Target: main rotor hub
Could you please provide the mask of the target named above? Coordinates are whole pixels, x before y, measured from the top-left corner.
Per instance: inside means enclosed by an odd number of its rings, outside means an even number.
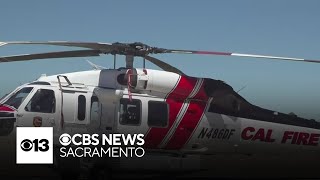
[[[125,55],[138,56],[143,57],[149,54],[163,53],[165,50],[161,48],[152,47],[140,42],[128,43],[123,43],[115,42],[117,43],[112,43],[112,49],[110,53],[110,54],[117,55]]]

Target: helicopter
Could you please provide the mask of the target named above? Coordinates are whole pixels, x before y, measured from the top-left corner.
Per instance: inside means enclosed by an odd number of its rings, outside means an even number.
[[[6,63],[42,59],[82,57],[93,57],[105,54],[114,56],[114,68],[110,69],[95,65],[93,70],[53,75],[47,76],[43,75],[36,81],[22,85],[1,99],[0,104],[0,136],[7,136],[13,133],[16,126],[31,127],[54,127],[54,135],[57,139],[63,132],[82,133],[117,133],[132,134],[139,133],[144,134],[145,147],[148,152],[164,154],[170,156],[176,153],[185,155],[192,154],[208,155],[219,153],[246,154],[273,153],[277,154],[286,153],[319,152],[320,130],[320,122],[299,117],[293,114],[287,114],[263,108],[252,104],[240,95],[229,85],[223,81],[214,79],[193,77],[186,75],[180,70],[150,55],[155,54],[187,54],[206,55],[229,56],[315,63],[320,63],[318,60],[236,53],[209,51],[181,50],[152,47],[139,42],[131,43],[107,43],[85,42],[50,41],[44,42],[17,41],[13,42],[0,42],[0,46],[15,45],[41,45],[75,47],[82,49],[76,50],[0,57],[0,62]],[[126,66],[121,68],[116,68],[117,55],[125,56]],[[143,58],[143,68],[135,68],[132,63],[137,56]],[[163,70],[146,69],[146,61],[153,63]]]

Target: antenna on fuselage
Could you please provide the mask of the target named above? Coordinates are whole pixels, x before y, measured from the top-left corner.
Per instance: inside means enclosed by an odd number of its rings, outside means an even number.
[[[237,92],[238,93],[247,87],[247,85],[244,85],[244,86],[240,88]]]
[[[86,60],[92,67],[94,70],[98,70],[107,69],[106,67],[100,66],[95,64],[88,60]],[[46,76],[46,75],[45,74],[45,76]]]

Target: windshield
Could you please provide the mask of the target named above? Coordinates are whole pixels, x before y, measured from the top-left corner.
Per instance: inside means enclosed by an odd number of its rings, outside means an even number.
[[[8,94],[6,94],[0,98],[0,102],[5,98]]]
[[[17,109],[18,109],[21,104],[31,91],[34,88],[30,87],[27,87],[23,88],[17,92],[7,100],[4,104],[14,107]]]

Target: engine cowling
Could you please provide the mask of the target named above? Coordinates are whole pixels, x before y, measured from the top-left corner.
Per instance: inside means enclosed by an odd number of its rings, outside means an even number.
[[[128,78],[128,82],[130,87],[135,90],[152,91],[158,92],[166,94],[170,92],[177,84],[178,83],[181,76],[175,73],[168,72],[164,71],[141,69],[129,69],[126,74]]]

